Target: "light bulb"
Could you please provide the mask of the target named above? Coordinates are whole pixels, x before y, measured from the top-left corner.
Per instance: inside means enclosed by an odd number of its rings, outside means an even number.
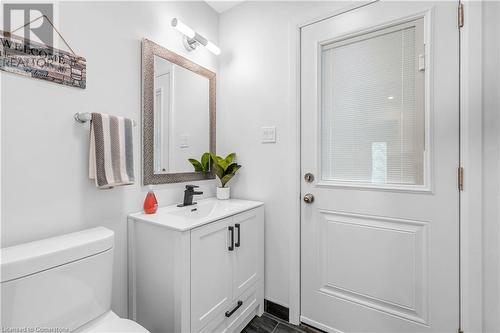
[[[176,18],[173,18],[171,22],[172,27],[173,27],[187,37],[187,42],[186,47],[190,52],[196,48],[196,45],[200,45],[200,44],[204,46],[210,51],[216,55],[219,55],[221,52],[220,48],[216,46],[216,45],[209,41],[204,37],[198,34],[192,29],[188,26]],[[186,39],[185,42],[186,44]]]
[[[171,25],[177,30],[189,38],[194,38],[195,34],[195,31],[176,18],[175,18],[173,19],[172,20]]]
[[[209,41],[208,41],[206,45],[205,46],[206,48],[216,55],[219,55],[221,52],[220,48],[216,46],[216,45]]]

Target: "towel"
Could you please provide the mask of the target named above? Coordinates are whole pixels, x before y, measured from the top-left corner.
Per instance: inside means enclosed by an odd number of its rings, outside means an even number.
[[[131,120],[126,118],[99,113],[92,113],[90,131],[89,172],[89,178],[95,180],[96,186],[100,189],[106,189],[122,185],[129,185],[134,183],[133,152],[132,128],[133,124]]]

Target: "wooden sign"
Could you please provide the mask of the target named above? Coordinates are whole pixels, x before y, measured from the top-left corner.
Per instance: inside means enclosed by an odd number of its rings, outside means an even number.
[[[86,85],[86,59],[82,57],[39,43],[0,30],[0,70],[21,75],[85,89]]]

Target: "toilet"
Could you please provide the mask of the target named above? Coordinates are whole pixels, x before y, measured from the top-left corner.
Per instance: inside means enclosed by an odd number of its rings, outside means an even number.
[[[101,226],[73,233],[0,249],[1,267],[1,324],[2,328],[24,329],[36,331],[71,332],[149,332],[134,321],[121,318],[111,310],[114,232]]]

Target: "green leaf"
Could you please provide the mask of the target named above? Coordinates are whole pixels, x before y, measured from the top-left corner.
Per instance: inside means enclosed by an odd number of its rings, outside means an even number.
[[[214,171],[216,175],[219,179],[222,179],[224,175],[224,171],[222,167],[221,167],[216,163],[214,163]]]
[[[228,165],[230,164],[235,160],[233,159],[237,156],[236,155],[235,153],[230,153],[230,155],[229,153],[225,159],[225,161]]]
[[[218,156],[213,153],[209,153],[212,160],[213,170],[218,178],[220,179],[222,187],[224,187],[228,181],[234,177],[236,171],[240,169],[241,165],[233,162],[236,156],[236,153],[231,153],[224,158]]]
[[[209,171],[210,167],[210,162],[211,158],[210,153],[207,152],[203,154],[201,158],[201,165],[204,172],[205,172]]]
[[[213,153],[210,153],[210,155],[212,159],[212,160],[214,163],[218,163],[218,160],[221,159],[220,157]]]
[[[203,168],[201,163],[195,159],[188,159],[189,162],[193,165],[196,172],[201,171],[203,171]]]
[[[221,180],[222,187],[225,187],[226,183],[233,178],[234,174],[232,172],[231,174],[227,174],[222,177]]]
[[[231,173],[235,174],[237,170],[239,170],[241,167],[242,166],[237,164],[237,163],[233,163],[229,165],[226,170],[226,173]]]
[[[217,163],[219,166],[225,170],[228,166],[229,165],[224,158],[218,156]]]

